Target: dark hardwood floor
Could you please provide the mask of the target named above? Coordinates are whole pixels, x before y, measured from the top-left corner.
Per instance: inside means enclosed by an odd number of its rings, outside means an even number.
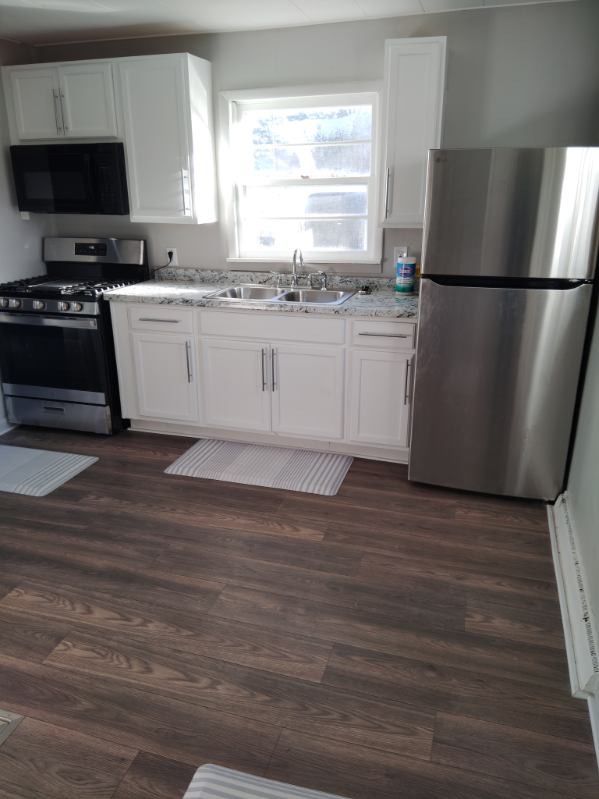
[[[411,485],[402,466],[356,460],[338,496],[332,498],[168,476],[162,470],[192,444],[189,439],[128,433],[111,438],[21,428],[2,437],[2,443],[98,455],[99,462],[44,499],[0,493],[0,707],[27,717],[0,749],[0,796],[4,799],[179,799],[197,766],[210,762],[358,799],[592,799],[599,797],[599,781],[585,702],[569,696],[568,674],[544,508],[540,504],[497,499]]]

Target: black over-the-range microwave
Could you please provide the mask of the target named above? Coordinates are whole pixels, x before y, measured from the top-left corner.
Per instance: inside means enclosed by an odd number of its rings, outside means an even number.
[[[129,214],[129,207],[123,143],[109,143],[24,145],[11,146],[10,151],[19,211],[50,213],[97,214]]]

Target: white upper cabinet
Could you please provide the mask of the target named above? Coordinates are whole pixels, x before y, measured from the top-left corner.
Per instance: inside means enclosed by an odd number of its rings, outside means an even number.
[[[62,65],[59,69],[61,107],[66,135],[79,138],[92,137],[115,137],[117,132],[112,69],[111,64],[106,62],[76,63]]]
[[[59,107],[58,84],[58,72],[56,68],[30,69],[13,69],[8,73],[10,77],[10,85],[14,108],[14,114],[13,119],[18,139],[51,139],[63,136]],[[7,99],[11,94],[7,91]]]
[[[209,62],[186,54],[165,55],[120,59],[116,63],[125,141],[131,212],[131,220],[138,222],[198,223],[216,221],[216,211],[211,100],[211,71]]]
[[[203,59],[183,53],[115,59],[108,61],[84,61],[2,68],[11,140],[12,144],[65,139],[77,140],[118,138],[123,140],[126,158],[131,222],[146,222],[196,224],[216,222],[217,213],[212,112],[211,64]]]
[[[427,154],[429,148],[438,148],[441,143],[446,57],[446,37],[387,39],[385,46],[385,79],[384,100],[385,116],[383,149],[381,208],[380,216],[383,227],[421,227],[423,223]]]
[[[118,136],[111,63],[107,62],[74,62],[70,64],[55,65],[14,67],[3,69],[11,129],[11,139],[15,142],[20,141],[71,138],[101,138]]]

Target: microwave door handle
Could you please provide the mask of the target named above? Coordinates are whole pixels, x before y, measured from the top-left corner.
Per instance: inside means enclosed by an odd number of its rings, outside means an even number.
[[[67,117],[65,111],[65,96],[61,88],[59,91],[60,109],[62,122],[63,134],[66,135],[69,128],[65,122]]]
[[[60,114],[58,105],[59,101],[59,94],[57,90],[53,90],[54,111],[55,115],[56,130],[58,135],[64,135],[64,126],[61,126]]]

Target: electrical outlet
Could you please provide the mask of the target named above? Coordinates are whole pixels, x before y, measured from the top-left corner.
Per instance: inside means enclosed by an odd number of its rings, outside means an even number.
[[[166,261],[169,266],[177,266],[179,262],[178,263],[178,258],[177,251],[176,247],[167,247],[166,254]],[[172,252],[172,257],[170,256]]]
[[[407,257],[408,253],[408,245],[399,245],[394,248],[394,261],[397,262],[397,259],[401,257]]]

